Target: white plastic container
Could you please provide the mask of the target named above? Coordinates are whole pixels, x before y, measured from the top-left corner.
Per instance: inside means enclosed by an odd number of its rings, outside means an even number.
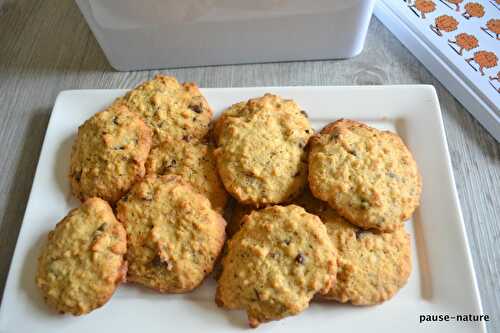
[[[359,54],[363,47],[375,0],[158,0],[75,0],[112,66],[120,71],[207,65],[321,59],[346,58]]]

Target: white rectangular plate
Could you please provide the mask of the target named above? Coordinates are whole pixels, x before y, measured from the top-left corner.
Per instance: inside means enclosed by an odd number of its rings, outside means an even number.
[[[377,127],[396,131],[409,146],[419,165],[424,184],[421,203],[412,220],[406,224],[413,243],[413,271],[407,285],[391,300],[379,306],[359,307],[329,303],[312,303],[310,308],[300,315],[260,326],[259,331],[303,332],[314,327],[314,332],[414,332],[423,330],[427,332],[484,332],[484,323],[444,322],[419,323],[419,316],[429,314],[481,314],[482,310],[454,182],[438,100],[433,86],[384,86],[380,87],[287,87],[202,89],[217,115],[231,104],[270,92],[296,100],[308,114],[316,129],[341,117],[360,120]],[[77,90],[62,92],[57,98],[45,138],[33,185],[9,274],[0,311],[0,332],[91,332],[110,331],[123,332],[193,332],[204,331],[219,332],[240,331],[246,328],[246,318],[242,311],[223,311],[214,304],[214,281],[209,277],[197,291],[182,295],[163,295],[132,285],[124,285],[119,288],[108,304],[86,316],[76,317],[58,315],[45,305],[34,282],[38,254],[47,234],[67,212],[79,203],[70,196],[67,177],[70,151],[78,126],[122,94],[124,90]]]

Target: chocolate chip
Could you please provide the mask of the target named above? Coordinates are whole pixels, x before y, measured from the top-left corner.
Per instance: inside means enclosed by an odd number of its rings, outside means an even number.
[[[150,264],[154,267],[164,267],[168,270],[170,270],[173,268],[172,264],[167,261],[162,259],[158,253],[151,261]]]
[[[254,177],[255,175],[256,174],[252,171],[245,171],[245,175],[248,177]]]
[[[357,241],[361,239],[369,233],[368,231],[360,229],[358,229],[355,233]]]
[[[199,114],[203,112],[203,110],[201,106],[196,104],[192,104],[188,106],[190,107],[189,108],[194,112]]]
[[[370,207],[370,203],[367,199],[363,198],[361,198],[360,203],[361,208],[366,209],[368,209]]]
[[[182,138],[182,140],[186,141],[184,142],[189,142],[191,140],[191,136],[187,135],[184,135]]]
[[[304,131],[308,134],[311,132],[309,131],[311,130],[307,129]]]
[[[126,201],[125,202],[129,200],[130,194],[130,192],[129,192],[123,196],[120,200],[122,201]]]
[[[299,148],[303,149],[305,146],[305,144],[301,142],[299,144]]]
[[[118,120],[116,116],[113,116],[112,121],[115,125],[119,125],[119,124]]]
[[[299,264],[303,264],[305,260],[305,258],[300,252],[295,258],[295,262]]]
[[[164,264],[160,256],[158,255],[156,255],[151,262],[150,262],[152,266],[157,267],[158,267]]]
[[[81,178],[82,171],[81,170],[77,172],[74,177],[75,177],[76,181],[79,182],[80,182]]]
[[[174,160],[168,161],[164,161],[162,164],[161,168],[159,172],[160,174],[165,175],[167,172],[168,174],[169,169],[175,166],[177,162],[176,162],[175,158]]]
[[[304,115],[304,116],[308,118],[308,115],[306,111],[305,110],[301,110],[300,113]]]

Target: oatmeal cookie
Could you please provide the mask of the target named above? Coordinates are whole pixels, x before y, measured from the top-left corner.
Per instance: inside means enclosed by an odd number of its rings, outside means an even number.
[[[380,303],[391,298],[406,284],[411,272],[411,247],[408,233],[401,227],[389,233],[361,229],[351,224],[333,212],[331,207],[322,217],[339,256],[337,279],[336,285],[323,297],[341,302],[349,302],[355,305],[371,305]]]
[[[300,192],[304,186],[307,178],[307,152],[305,148],[313,131],[307,117],[295,102],[291,100],[285,100],[275,95],[267,94],[262,97],[249,100],[244,105],[240,103],[230,108],[215,126],[214,131],[218,147],[215,152],[219,173],[226,188],[239,202],[256,206],[261,206],[288,201]]]
[[[336,270],[336,255],[326,229],[317,216],[308,213],[302,208],[294,205],[284,206],[274,206],[253,212],[245,217],[242,227],[228,243],[227,255],[223,258],[221,275],[219,279],[216,294],[216,301],[218,305],[228,309],[246,309],[250,327],[256,327],[261,323],[279,319],[299,313],[307,308],[312,297],[317,293],[326,294],[334,282]]]
[[[119,283],[123,281],[126,275],[127,266],[124,257],[126,250],[126,234],[124,228],[116,219],[111,208],[107,202],[98,198],[89,198],[78,208],[74,209],[49,233],[48,240],[38,260],[38,266],[36,282],[42,293],[46,302],[60,312],[80,315],[88,313],[106,303],[113,294]]]
[[[143,83],[116,100],[114,104],[121,105],[126,105],[129,109],[142,117],[146,123],[153,131],[153,147],[164,141],[167,137],[171,137],[177,140],[189,140],[193,138],[200,139],[206,136],[212,116],[212,110],[196,84],[192,83],[179,83],[174,77],[162,75],[157,75],[154,79]]]
[[[99,197],[113,203],[126,193],[135,181],[145,175],[145,163],[151,147],[151,131],[138,116],[123,106],[113,106],[96,114],[79,127],[77,137],[72,149],[70,167],[70,183],[73,194],[82,201],[92,197]]]
[[[117,217],[124,225],[127,233],[128,243],[127,260],[129,264],[128,277],[129,281],[135,282],[162,292],[179,293],[187,292],[197,287],[212,270],[216,259],[222,248],[225,238],[225,221],[219,214],[212,209],[209,200],[195,191],[188,183],[178,176],[173,175],[165,176],[148,175],[140,182],[134,185],[130,192],[117,203]]]
[[[344,217],[354,224],[364,228],[373,228],[384,231],[390,231],[399,228],[405,220],[409,219],[419,203],[421,191],[421,178],[415,161],[400,137],[393,133],[386,131],[381,131],[351,120],[340,120],[330,124],[311,140],[309,159],[309,185],[313,195],[322,200],[326,201]]]

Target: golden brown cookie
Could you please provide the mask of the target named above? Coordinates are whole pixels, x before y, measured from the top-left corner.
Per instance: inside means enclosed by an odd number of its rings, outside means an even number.
[[[114,104],[121,105],[125,105],[132,111],[140,115],[146,123],[153,131],[153,147],[164,141],[167,137],[171,137],[177,140],[189,140],[193,138],[200,139],[206,136],[212,116],[212,111],[196,84],[192,83],[179,83],[174,77],[161,75],[157,75],[154,79],[143,83],[116,100]]]
[[[356,305],[370,305],[380,303],[393,297],[406,283],[411,272],[411,248],[409,236],[403,226],[389,233],[366,230],[361,229],[353,225],[334,213],[330,208],[329,217],[322,216],[323,221],[336,248],[339,256],[339,266],[336,284],[325,297],[342,302],[349,302]]]
[[[235,117],[239,117],[244,111],[248,102],[240,102],[232,105],[228,108],[218,117],[216,121],[213,122],[212,133],[212,138],[214,143],[218,144],[220,136],[223,130],[226,125],[225,121]]]
[[[70,182],[73,194],[83,201],[91,197],[99,197],[113,203],[126,193],[135,181],[145,175],[145,163],[151,147],[151,131],[138,116],[123,106],[117,107],[113,106],[96,114],[79,127],[77,137],[72,149],[70,168]]]
[[[188,183],[178,176],[171,175],[167,176],[148,175],[140,182],[133,186],[130,192],[117,203],[117,217],[124,225],[127,233],[128,243],[127,260],[129,264],[128,280],[157,290],[161,292],[178,293],[187,292],[197,287],[212,270],[216,259],[220,252],[225,240],[225,221],[217,212],[212,209],[209,200],[195,191]]]
[[[80,315],[90,312],[106,303],[112,295],[120,282],[124,280],[127,268],[124,256],[126,249],[126,236],[124,228],[116,219],[111,208],[107,202],[98,198],[89,198],[80,207],[71,211],[48,235],[48,241],[39,258],[36,282],[43,294],[45,301],[59,312]]]
[[[382,233],[375,230],[364,230],[348,222],[326,203],[313,197],[308,190],[294,202],[303,206],[309,213],[317,215],[325,225],[338,255],[338,268],[336,282],[333,287],[324,297],[341,302],[350,302],[356,305],[370,305],[380,303],[389,299],[401,288],[405,285],[411,272],[411,246],[409,236],[402,227],[390,233]]]
[[[223,212],[228,199],[228,195],[219,177],[216,167],[215,158],[213,154],[213,148],[210,144],[194,141],[189,142],[176,140],[168,137],[164,142],[152,150],[146,164],[146,170],[147,174],[152,174],[165,175],[172,174],[180,176],[187,181],[199,192],[207,197],[211,203],[213,208],[219,212]]]
[[[311,138],[309,158],[309,185],[313,195],[322,200],[326,201],[344,217],[352,223],[364,228],[373,228],[384,231],[390,231],[401,227],[403,221],[408,220],[419,203],[421,191],[421,179],[416,163],[408,149],[399,136],[391,132],[378,130],[358,122],[342,119],[328,125],[318,134]]]
[[[241,228],[228,243],[227,255],[223,258],[221,275],[218,281],[216,300],[218,305],[228,309],[242,309],[246,310],[250,327],[255,327],[264,322],[281,319],[288,316],[295,315],[307,308],[312,297],[317,293],[325,294],[331,287],[335,279],[336,265],[336,256],[325,227],[318,217],[308,213],[300,207],[294,205],[284,206],[274,206],[253,212],[245,217]]]
[[[285,100],[275,95],[267,94],[262,97],[249,100],[245,104],[240,103],[226,110],[214,128],[214,134],[217,138],[218,147],[215,152],[220,176],[226,188],[239,202],[256,206],[261,206],[288,201],[301,191],[305,184],[307,176],[307,153],[305,148],[313,131],[307,118],[304,113],[293,100]]]

